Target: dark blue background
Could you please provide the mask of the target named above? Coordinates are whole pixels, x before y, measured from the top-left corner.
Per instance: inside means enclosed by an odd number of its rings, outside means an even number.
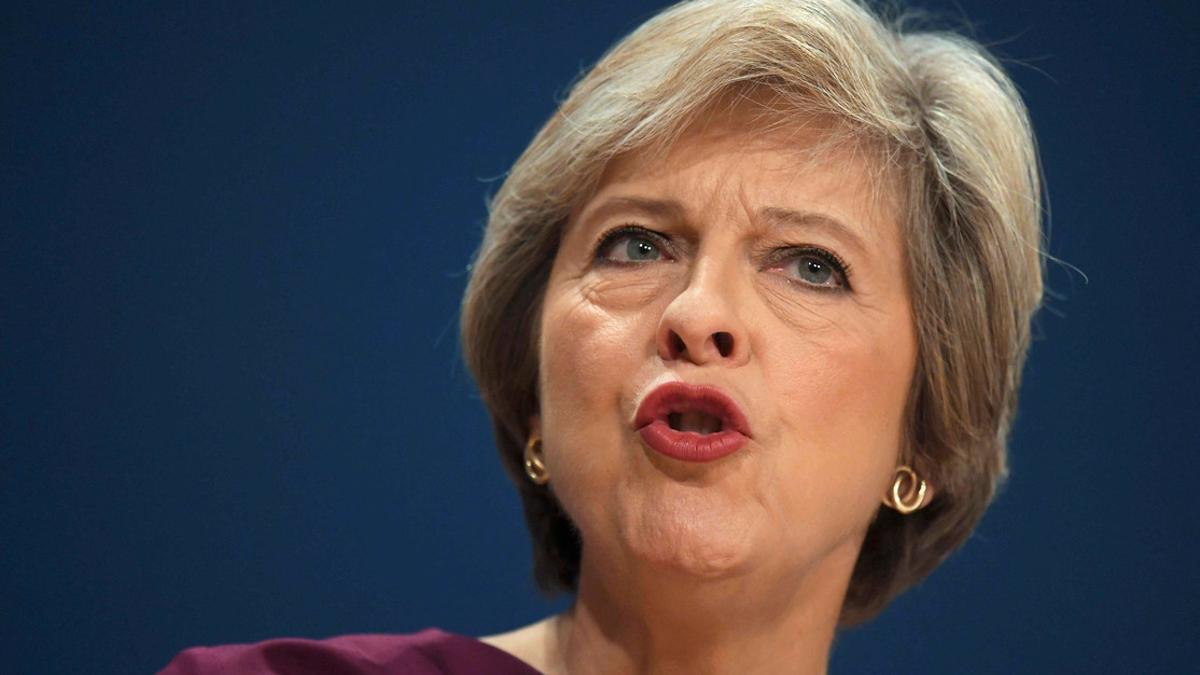
[[[186,645],[371,631],[406,632],[433,625],[473,635],[502,631],[560,609],[535,594],[519,505],[494,456],[487,419],[458,357],[456,314],[466,268],[485,219],[485,199],[580,70],[662,5],[652,2],[492,4],[384,3],[335,9],[278,3],[7,5],[0,15],[0,218],[0,651],[5,672],[151,673]],[[842,635],[833,651],[833,673],[1184,672],[1199,663],[1197,546],[1197,351],[1200,227],[1197,217],[1198,14],[1193,3],[962,2],[923,3],[923,7],[975,22],[977,35],[1010,60],[1040,136],[1051,200],[1052,253],[1083,272],[1051,264],[1048,309],[1041,313],[1012,444],[1012,481],[966,547],[871,626]]]

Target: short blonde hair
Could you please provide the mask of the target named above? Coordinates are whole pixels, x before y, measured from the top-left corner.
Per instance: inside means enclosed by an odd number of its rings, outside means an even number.
[[[620,153],[669,146],[689,123],[720,98],[751,86],[771,92],[773,103],[763,119],[764,127],[819,115],[835,118],[846,133],[876,149],[877,167],[899,188],[908,280],[918,343],[918,361],[907,404],[905,461],[939,488],[929,506],[907,517],[882,507],[866,535],[842,609],[841,624],[851,625],[873,617],[901,592],[927,575],[970,535],[1006,475],[1006,447],[1034,313],[1041,302],[1043,268],[1039,165],[1027,113],[1014,86],[997,63],[980,45],[954,34],[909,31],[851,0],[695,0],[667,8],[615,45],[576,85],[514,165],[490,206],[490,216],[462,304],[461,339],[465,358],[490,412],[502,461],[520,493],[534,544],[535,576],[546,593],[576,590],[581,550],[579,536],[549,486],[537,486],[523,476],[522,455],[530,418],[538,411],[538,333],[543,292],[568,214],[594,189],[608,161]]]

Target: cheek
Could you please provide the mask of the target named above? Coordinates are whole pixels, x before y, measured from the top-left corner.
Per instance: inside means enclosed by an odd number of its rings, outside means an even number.
[[[805,436],[830,441],[836,438],[856,437],[889,435],[901,418],[913,370],[914,357],[909,338],[885,338],[886,331],[858,330],[842,322],[837,331],[808,331],[801,333],[792,331],[771,341],[764,369],[771,390],[780,404],[782,416],[793,430]]]
[[[765,371],[781,418],[778,441],[790,466],[786,473],[803,484],[793,495],[815,497],[818,503],[842,503],[863,515],[872,513],[901,448],[904,413],[915,357],[908,340],[894,337],[906,334],[901,325],[889,340],[886,331],[843,329],[829,334],[807,333],[801,339],[791,332],[788,337],[776,340]]]
[[[659,301],[671,278],[659,270],[615,273],[589,273],[577,278],[565,276],[548,284],[541,323],[541,338],[539,346],[543,423],[570,420],[578,422],[592,418],[606,406],[618,402],[622,382],[632,376],[652,348]]]
[[[613,471],[621,442],[620,431],[623,427],[621,400],[622,386],[644,358],[638,346],[649,343],[640,311],[616,311],[591,299],[598,289],[588,286],[557,289],[552,285],[548,289],[542,317],[540,347],[540,410],[547,465],[555,481],[556,491],[569,491],[584,478],[589,482],[602,481]],[[622,298],[627,300],[638,293],[624,287]],[[565,503],[569,496],[560,494]]]

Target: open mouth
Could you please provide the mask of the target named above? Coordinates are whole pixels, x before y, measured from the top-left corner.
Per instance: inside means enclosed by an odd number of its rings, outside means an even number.
[[[634,426],[647,447],[669,457],[694,462],[713,461],[736,451],[747,444],[751,437],[748,421],[736,402],[718,388],[675,381],[658,386],[644,398],[635,415]]]
[[[699,411],[690,410],[682,412],[670,412],[667,416],[667,422],[670,428],[677,431],[692,432],[705,435],[721,431],[724,427],[722,420],[716,416]]]

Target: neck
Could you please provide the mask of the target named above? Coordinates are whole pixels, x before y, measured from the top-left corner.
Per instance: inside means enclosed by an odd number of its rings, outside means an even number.
[[[827,555],[820,563],[806,570],[775,570],[760,567],[754,574],[718,579],[700,579],[682,573],[622,565],[612,560],[590,560],[585,546],[576,604],[553,627],[556,656],[553,671],[581,675],[592,673],[737,673],[742,674],[791,672],[820,675],[825,672],[839,614],[858,549],[852,543]]]

